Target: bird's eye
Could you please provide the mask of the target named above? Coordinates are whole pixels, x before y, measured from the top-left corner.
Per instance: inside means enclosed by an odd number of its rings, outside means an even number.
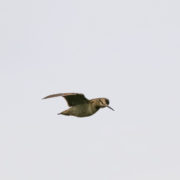
[[[109,100],[107,99],[105,99],[107,105],[109,105]]]

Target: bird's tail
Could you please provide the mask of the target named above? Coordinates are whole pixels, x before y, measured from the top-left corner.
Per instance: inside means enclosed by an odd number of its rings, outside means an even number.
[[[68,111],[69,110],[65,110],[65,111],[58,113],[58,115],[62,115],[60,114],[65,115],[70,115]]]

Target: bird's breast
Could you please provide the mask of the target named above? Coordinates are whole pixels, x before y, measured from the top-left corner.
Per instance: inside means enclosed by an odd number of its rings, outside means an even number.
[[[98,108],[97,108],[91,104],[89,102],[88,104],[84,104],[73,106],[71,109],[71,115],[78,116],[78,117],[82,117],[89,116],[95,113],[96,111],[97,113]]]

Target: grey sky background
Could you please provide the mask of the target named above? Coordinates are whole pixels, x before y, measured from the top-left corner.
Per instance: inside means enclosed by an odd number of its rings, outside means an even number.
[[[0,80],[1,84],[0,103],[0,179],[7,180],[73,180],[133,180],[171,179],[180,180],[180,144],[179,140],[180,134],[179,128],[180,124],[180,23],[179,0],[152,0],[104,1],[100,0],[82,1],[33,0],[29,1],[17,0],[0,1],[0,19],[1,23],[0,34]],[[114,112],[106,108],[87,118],[81,118],[57,116],[57,113],[63,111],[67,106],[65,101],[62,97],[42,101],[41,98],[52,93],[59,93],[61,92],[77,92],[84,93],[87,98],[106,97],[110,99],[110,104],[115,110]]]

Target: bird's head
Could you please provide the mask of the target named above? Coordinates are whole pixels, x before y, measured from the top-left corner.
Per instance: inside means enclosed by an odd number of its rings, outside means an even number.
[[[109,106],[109,100],[106,98],[98,98],[98,99],[97,103],[100,108],[108,107],[110,109],[114,111],[114,109],[113,108]]]

